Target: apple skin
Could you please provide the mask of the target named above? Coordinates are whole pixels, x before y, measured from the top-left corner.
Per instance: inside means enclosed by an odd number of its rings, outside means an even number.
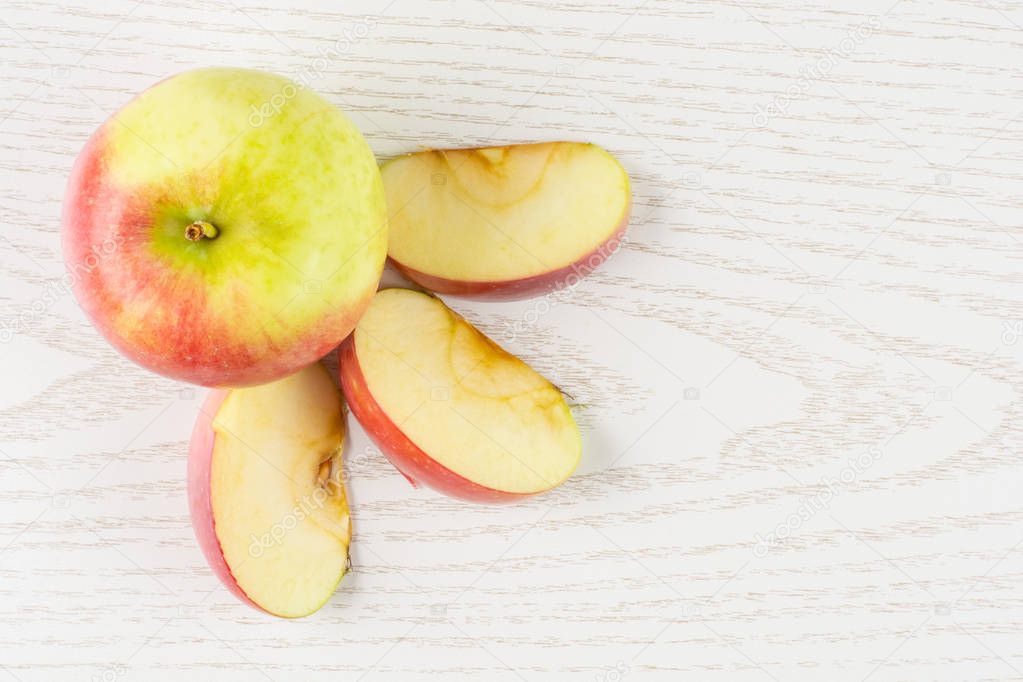
[[[62,246],[72,290],[90,321],[118,351],[143,367],[173,379],[216,388],[260,385],[288,375],[328,354],[355,326],[376,290],[386,257],[387,220],[382,183],[375,157],[354,125],[335,107],[315,93],[281,77],[257,71],[215,68],[184,72],[155,84],[113,115],[88,139],[70,174],[62,211]],[[200,219],[215,225],[218,235],[196,241],[186,238],[186,227]]]
[[[193,529],[199,545],[212,571],[225,587],[241,601],[262,612],[269,613],[253,601],[239,586],[224,558],[222,549],[216,534],[211,494],[210,477],[214,444],[216,436],[213,426],[213,421],[229,391],[225,390],[212,390],[203,404],[193,430],[190,443],[187,478],[189,495],[189,506]]]
[[[513,493],[482,486],[448,469],[429,456],[407,437],[387,415],[371,394],[357,358],[353,333],[341,345],[338,350],[340,382],[347,404],[366,432],[392,464],[415,486],[422,484],[446,495],[471,502],[494,504],[514,503],[539,493]]]
[[[468,281],[448,279],[422,272],[407,266],[388,256],[388,261],[408,280],[432,292],[476,300],[497,301],[512,301],[533,298],[568,287],[572,287],[613,255],[619,248],[629,225],[630,202],[618,227],[605,241],[570,265],[548,272],[516,280],[492,281]]]

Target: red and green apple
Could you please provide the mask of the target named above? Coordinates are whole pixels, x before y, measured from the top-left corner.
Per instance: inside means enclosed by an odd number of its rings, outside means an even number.
[[[142,366],[175,379],[216,387],[252,386],[283,377],[324,356],[352,330],[376,289],[386,256],[386,215],[384,191],[375,158],[359,131],[338,109],[312,91],[277,75],[229,67],[184,72],[148,88],[103,124],[87,142],[71,173],[62,218],[63,248],[76,297],[95,325],[114,346]]]
[[[351,526],[342,477],[342,448],[345,435],[344,410],[341,396],[329,372],[317,362],[293,375],[262,386],[212,391],[201,411],[193,431],[188,462],[188,491],[192,524],[200,546],[213,572],[233,594],[249,605],[280,617],[301,617],[321,608],[333,593],[348,567]]]
[[[508,353],[432,295],[406,289],[384,289],[377,294],[351,336],[339,348],[340,381],[347,403],[370,437],[405,477],[455,497],[477,502],[509,502],[550,489],[567,479],[576,467],[582,454],[580,434],[560,390],[522,361]]]
[[[614,253],[622,241],[628,222],[631,199],[629,177],[619,162],[605,150],[593,144],[558,142],[475,149],[429,151],[405,155],[383,164],[382,172],[390,217],[388,256],[397,269],[414,282],[434,292],[484,299],[513,299],[530,297],[576,283]]]

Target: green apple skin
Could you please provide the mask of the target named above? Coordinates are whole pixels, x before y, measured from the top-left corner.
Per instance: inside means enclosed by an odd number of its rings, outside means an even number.
[[[343,113],[314,92],[280,76],[251,70],[216,68],[186,72],[166,79],[140,94],[101,126],[88,141],[72,169],[62,215],[63,250],[76,298],[100,332],[121,352],[139,364],[165,376],[206,386],[229,387],[262,384],[287,375],[325,355],[352,331],[377,287],[386,257],[387,223],[383,186],[376,160],[361,134]]]

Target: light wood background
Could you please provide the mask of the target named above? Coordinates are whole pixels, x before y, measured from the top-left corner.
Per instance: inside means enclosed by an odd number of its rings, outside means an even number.
[[[1023,680],[1023,236],[1019,211],[1023,194],[1023,5],[1005,0],[810,2],[634,0],[403,0],[345,3],[160,0],[154,2],[0,1],[0,441],[0,680],[598,680]],[[355,526],[354,571],[317,615],[293,623],[264,616],[237,603],[213,578],[192,538],[184,485],[186,440],[203,392],[149,374],[121,358],[96,334],[61,284],[58,220],[65,177],[86,136],[111,112],[161,77],[200,65],[238,65],[313,76],[312,85],[351,114],[381,158],[423,148],[558,139],[594,140],[618,155],[634,179],[633,225],[627,247],[583,284],[552,299],[505,304],[449,303],[572,394],[586,439],[582,469],[554,493],[513,507],[475,507],[407,486],[353,423],[348,462]]]

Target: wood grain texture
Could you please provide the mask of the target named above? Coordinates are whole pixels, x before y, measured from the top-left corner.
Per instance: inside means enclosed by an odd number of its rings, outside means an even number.
[[[7,0],[0,6],[0,371],[0,679],[16,680],[680,680],[1023,680],[1023,432],[1023,239],[1019,215],[1023,193],[1023,7],[1006,0],[870,0],[841,7],[804,2],[408,0],[338,3],[127,1],[96,3]],[[585,436],[584,463],[570,483],[546,496],[513,507],[475,507],[409,488],[353,423],[348,460],[355,529],[353,572],[322,612],[295,623],[268,618],[233,601],[208,571],[191,533],[184,486],[186,439],[204,392],[150,375],[122,359],[94,332],[61,284],[58,219],[65,178],[88,133],[132,95],[173,71],[223,63],[301,76],[354,117],[381,158],[421,148],[564,139],[596,141],[620,157],[635,182],[634,227],[624,250],[576,288],[548,299],[499,304],[449,303],[572,394]]]

